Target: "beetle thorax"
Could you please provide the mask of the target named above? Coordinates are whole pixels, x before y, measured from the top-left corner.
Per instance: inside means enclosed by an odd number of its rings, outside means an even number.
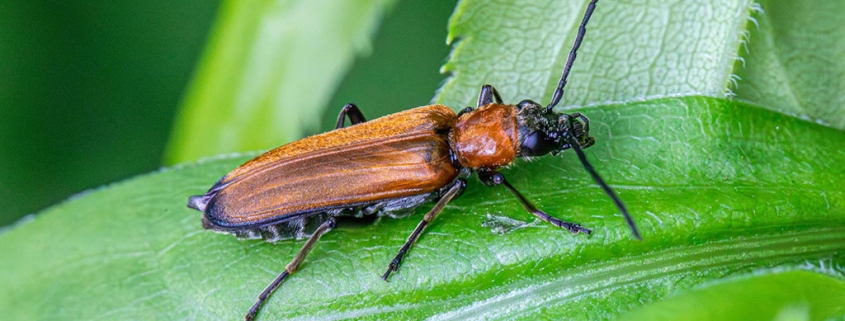
[[[450,134],[450,143],[457,160],[461,166],[475,170],[482,169],[495,169],[510,164],[518,153],[519,144],[515,106],[492,103],[481,107],[475,110],[461,115]]]

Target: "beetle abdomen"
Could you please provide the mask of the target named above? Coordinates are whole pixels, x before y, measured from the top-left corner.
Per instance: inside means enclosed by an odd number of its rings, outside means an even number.
[[[286,220],[263,226],[251,228],[245,228],[232,230],[223,228],[210,223],[205,216],[203,220],[203,227],[223,233],[231,234],[241,239],[263,239],[269,242],[274,242],[289,239],[300,239],[310,237],[320,225],[331,217],[361,217],[373,215],[400,218],[408,216],[413,213],[416,208],[438,196],[438,192],[417,195],[388,200],[376,203],[353,207],[292,214],[286,216]]]

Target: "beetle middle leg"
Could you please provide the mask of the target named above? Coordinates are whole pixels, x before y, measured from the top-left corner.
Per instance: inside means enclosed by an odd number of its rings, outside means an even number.
[[[382,277],[383,280],[387,281],[392,272],[397,271],[404,257],[419,237],[427,225],[442,211],[446,204],[450,201],[464,189],[466,185],[466,181],[462,179],[458,179],[454,184],[446,193],[444,193],[431,210],[424,216],[422,221],[417,226],[401,248],[398,253],[389,265],[387,270]]]
[[[501,104],[503,103],[502,99],[496,89],[490,85],[482,86],[477,105],[477,107],[481,107],[494,102],[494,98],[496,103]]]
[[[484,184],[489,186],[502,185],[508,188],[511,193],[517,198],[525,210],[536,216],[542,220],[551,223],[551,224],[568,230],[574,234],[583,233],[588,235],[591,234],[591,230],[582,227],[578,224],[569,222],[566,222],[551,216],[538,209],[532,204],[506,180],[503,174],[495,171],[484,171],[478,173],[480,179]]]
[[[344,127],[345,118],[348,117],[350,121],[351,125],[366,122],[366,119],[363,114],[355,104],[349,103],[343,107],[338,116],[336,123],[335,129],[339,129]]]
[[[258,297],[256,302],[250,309],[245,317],[245,321],[250,321],[254,319],[263,304],[269,297],[284,281],[287,277],[295,272],[303,262],[305,258],[312,249],[321,236],[336,226],[336,222],[334,217],[331,217],[318,227],[304,245],[291,262],[286,266],[284,271],[276,277],[276,279],[267,286]]]

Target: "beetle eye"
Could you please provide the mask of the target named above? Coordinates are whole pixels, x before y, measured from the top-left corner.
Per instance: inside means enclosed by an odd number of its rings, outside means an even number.
[[[543,131],[534,131],[523,140],[520,152],[522,156],[541,156],[547,154],[560,148],[559,144],[555,140],[550,137]]]

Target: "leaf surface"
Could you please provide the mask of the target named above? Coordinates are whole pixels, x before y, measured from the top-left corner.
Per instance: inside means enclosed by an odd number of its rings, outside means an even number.
[[[594,229],[593,236],[575,236],[543,223],[499,235],[482,226],[488,213],[527,221],[532,219],[504,189],[485,187],[473,179],[465,194],[450,204],[424,234],[389,284],[378,278],[419,219],[421,214],[398,220],[385,219],[373,225],[343,226],[325,235],[303,266],[272,298],[262,314],[266,319],[329,318],[351,317],[461,319],[472,317],[506,319],[545,316],[605,318],[697,283],[762,267],[824,259],[845,264],[845,192],[841,191],[845,153],[827,147],[845,144],[845,137],[834,130],[762,109],[710,98],[673,98],[637,103],[587,108],[600,143],[590,148],[588,156],[629,206],[643,233],[644,241],[635,241],[612,204],[592,182],[570,153],[518,165],[504,173],[535,204],[549,213]],[[303,241],[280,242],[244,241],[200,229],[200,213],[185,208],[187,196],[202,193],[211,183],[247,158],[239,157],[181,166],[92,191],[39,214],[32,221],[0,235],[0,272],[0,308],[15,320],[48,319],[232,319],[242,316],[257,294],[296,253]]]
[[[218,154],[270,148],[299,138],[303,131],[317,128],[323,109],[335,88],[351,63],[356,53],[369,50],[370,37],[392,0],[344,1],[339,2],[278,0],[240,1],[223,2],[207,49],[185,99],[168,147],[166,162],[170,164],[187,161]]]
[[[539,209],[593,229],[593,236],[574,236],[545,224],[526,226],[500,235],[483,226],[488,214],[526,221],[533,220],[505,189],[484,187],[472,177],[467,191],[450,205],[426,231],[389,284],[378,278],[428,206],[406,220],[385,219],[371,225],[345,225],[324,236],[303,266],[270,300],[261,315],[264,320],[361,317],[375,319],[533,319],[552,316],[562,319],[614,319],[623,312],[697,284],[762,268],[822,260],[845,265],[844,135],[839,130],[792,117],[789,111],[724,99],[752,8],[749,2],[708,2],[654,1],[619,3],[602,1],[592,21],[560,110],[576,110],[589,115],[597,144],[586,151],[591,162],[627,204],[643,232],[644,241],[635,241],[610,200],[594,185],[571,153],[518,163],[503,172]],[[259,241],[243,241],[201,230],[199,213],[184,208],[188,196],[202,193],[217,179],[249,157],[235,157],[176,167],[90,192],[39,214],[34,220],[0,235],[0,309],[16,320],[49,319],[240,319],[258,294],[302,246],[302,240],[269,244]],[[472,0],[461,2],[451,22],[450,38],[460,39],[445,69],[453,74],[436,99],[457,109],[472,104],[482,83],[495,84],[509,103],[528,97],[544,102],[551,94],[586,2],[560,8],[538,2],[491,6]]]
[[[767,271],[714,282],[686,291],[625,315],[622,320],[771,320],[829,320],[845,316],[845,283],[840,274],[836,277],[804,270],[792,270],[790,271]]]

